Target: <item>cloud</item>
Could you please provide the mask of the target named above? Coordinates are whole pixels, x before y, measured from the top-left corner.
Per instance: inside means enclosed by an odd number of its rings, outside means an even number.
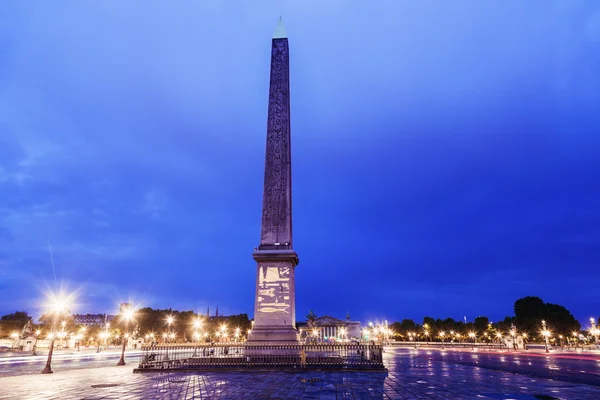
[[[142,209],[146,213],[150,214],[153,219],[160,217],[160,212],[167,207],[168,200],[167,196],[163,193],[159,191],[155,190],[150,190],[144,194]]]
[[[539,282],[539,291],[556,291],[558,281],[568,283],[563,292],[593,292],[593,279],[580,283],[563,278],[563,268],[593,269],[599,259],[592,246],[598,233],[596,160],[600,145],[597,138],[600,60],[597,49],[599,8],[595,1],[456,3],[379,2],[359,3],[305,1],[272,7],[272,3],[183,2],[179,7],[135,1],[126,3],[41,3],[32,8],[16,2],[5,5],[0,21],[3,50],[0,72],[0,262],[0,286],[13,296],[22,296],[20,285],[36,279],[53,280],[47,245],[52,242],[59,277],[95,287],[91,305],[108,306],[116,295],[144,292],[151,303],[235,303],[234,309],[251,313],[255,266],[250,254],[259,238],[271,35],[282,10],[290,37],[295,237],[302,262],[298,269],[298,313],[314,302],[325,312],[358,315],[369,307],[397,316],[398,301],[422,300],[406,313],[433,314],[443,297],[451,299],[442,312],[485,313],[485,306],[502,318],[516,297],[533,288],[530,282]],[[582,313],[599,303],[577,304]]]

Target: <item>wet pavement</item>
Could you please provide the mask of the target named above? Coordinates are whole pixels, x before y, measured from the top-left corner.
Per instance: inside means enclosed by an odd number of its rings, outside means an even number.
[[[75,369],[95,368],[116,365],[120,357],[120,352],[116,351],[109,351],[96,353],[94,350],[88,352],[54,353],[52,363],[53,370],[60,371]],[[19,355],[12,357],[0,357],[0,377],[30,374],[38,374],[45,367],[47,359],[47,355],[32,356],[28,354],[26,355]],[[132,366],[137,365],[141,352],[134,352],[132,351],[127,353],[126,357],[127,361],[132,363]]]
[[[427,351],[422,350],[418,352],[409,352],[408,356],[420,360],[429,360],[436,362],[476,366],[488,369],[498,370],[523,374],[534,377],[561,380],[571,382],[600,386],[600,356],[535,353],[531,354],[504,352],[481,352]],[[399,352],[395,350],[392,354],[406,354],[406,350]]]
[[[530,356],[499,354],[477,354],[477,358],[468,353],[444,352],[421,350],[392,349],[384,353],[388,372],[243,372],[179,373],[132,373],[132,366],[83,369],[64,371],[55,370],[54,375],[29,375],[0,378],[0,399],[196,399],[213,398],[266,399],[500,399],[534,400],[567,399],[571,400],[600,399],[600,386],[581,384],[576,371],[583,371],[594,378],[599,371],[598,360],[547,359],[538,355]],[[526,367],[520,373],[502,371],[498,368],[511,368],[515,365]],[[551,371],[561,380],[536,376]]]

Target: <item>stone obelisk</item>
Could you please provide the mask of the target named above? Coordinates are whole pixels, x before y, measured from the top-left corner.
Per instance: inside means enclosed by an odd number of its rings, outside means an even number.
[[[292,240],[292,206],[290,124],[289,63],[289,52],[287,36],[281,19],[272,40],[270,82],[266,150],[261,235],[260,244],[252,254],[257,263],[257,272],[254,323],[248,341],[297,341],[297,331],[295,327],[295,268],[298,263],[298,257],[293,249]]]

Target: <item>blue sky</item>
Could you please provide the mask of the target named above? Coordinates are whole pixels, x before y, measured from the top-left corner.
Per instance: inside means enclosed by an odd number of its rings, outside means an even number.
[[[225,313],[253,312],[256,267],[250,253],[259,240],[271,38],[280,14],[284,18],[290,42],[294,202],[294,245],[301,259],[296,271],[297,314],[346,315],[362,320],[487,315],[495,320],[511,314],[514,300],[530,294],[567,307],[580,319],[600,315],[597,287],[600,276],[600,138],[600,4],[596,1],[304,1],[104,1],[3,1],[0,28],[0,314],[24,308],[36,314],[46,288],[63,284],[80,291],[76,312],[114,312],[119,301],[130,299],[147,306],[205,310],[208,305]],[[48,242],[52,245],[58,285],[54,281]]]

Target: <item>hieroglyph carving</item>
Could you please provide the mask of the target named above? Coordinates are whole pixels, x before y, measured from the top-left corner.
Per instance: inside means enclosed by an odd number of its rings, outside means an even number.
[[[277,267],[261,266],[259,270],[258,305],[258,311],[265,313],[279,313],[290,314],[290,267]]]
[[[291,169],[289,71],[289,56],[287,39],[274,39],[272,47],[271,70],[269,99],[268,118],[263,204],[261,244],[287,243],[291,245],[292,238],[291,225]]]

